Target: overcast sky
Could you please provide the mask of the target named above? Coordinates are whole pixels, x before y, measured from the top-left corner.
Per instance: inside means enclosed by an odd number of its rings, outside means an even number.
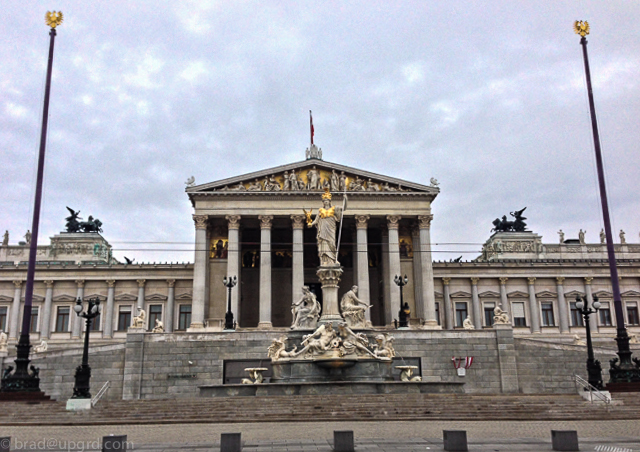
[[[17,243],[31,226],[49,36],[43,17],[47,10],[62,10],[65,18],[56,37],[43,205],[38,243],[63,230],[68,206],[102,220],[105,238],[113,244],[117,259],[125,255],[138,261],[193,261],[194,225],[184,183],[192,174],[199,184],[302,160],[309,141],[308,111],[313,109],[316,140],[326,160],[427,185],[432,176],[439,180],[441,191],[433,205],[432,237],[435,261],[459,256],[474,259],[490,234],[493,219],[526,206],[529,229],[543,236],[545,243],[557,243],[560,227],[570,239],[586,228],[588,242],[597,242],[602,222],[580,38],[572,30],[574,19],[590,21],[589,52],[614,232],[625,229],[628,243],[640,241],[639,165],[640,119],[640,6],[637,1],[330,1],[12,1],[4,2],[0,33],[0,230],[10,230],[10,243]]]

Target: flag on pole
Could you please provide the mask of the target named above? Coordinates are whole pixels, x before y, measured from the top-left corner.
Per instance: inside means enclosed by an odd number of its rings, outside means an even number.
[[[311,141],[311,145],[313,145],[314,133],[314,129],[312,117],[312,112],[310,109],[310,131]]]

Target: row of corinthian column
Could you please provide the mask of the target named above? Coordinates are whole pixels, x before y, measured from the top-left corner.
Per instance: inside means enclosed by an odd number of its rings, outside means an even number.
[[[435,312],[435,302],[430,237],[430,225],[433,215],[418,216],[417,228],[414,234],[414,256],[414,265],[420,269],[414,272],[415,284],[421,289],[415,293],[416,315],[424,320],[427,327],[438,328]],[[196,231],[196,247],[194,265],[194,284],[191,328],[202,328],[205,320],[205,302],[207,298],[207,264],[208,260],[207,233],[208,215],[193,215]],[[402,216],[390,215],[386,217],[388,229],[388,237],[383,246],[383,255],[387,257],[383,263],[383,270],[385,281],[385,323],[390,325],[400,310],[399,290],[392,289],[394,275],[401,275],[398,227]],[[260,215],[260,263],[259,328],[268,328],[272,327],[271,316],[271,231],[274,216],[270,215]],[[370,291],[367,232],[370,215],[355,215],[356,227],[356,259],[354,267],[355,279],[359,289],[358,295],[361,300],[370,305]],[[301,298],[304,282],[303,231],[305,224],[305,215],[291,215],[292,233],[292,301]],[[228,231],[227,276],[237,276],[239,287],[241,275],[239,234],[241,215],[227,215]],[[236,317],[239,311],[239,290],[232,290],[231,307]],[[370,320],[370,311],[367,310],[367,320]]]
[[[535,293],[535,277],[528,277],[528,297],[530,332],[535,333],[541,333],[541,310]],[[570,331],[570,316],[568,306],[564,294],[564,285],[565,277],[556,277],[558,317],[558,325],[561,333],[566,333]],[[471,285],[471,300],[472,320],[475,329],[482,329],[482,308],[478,292],[478,283],[481,278],[475,277],[469,278]],[[450,289],[451,277],[443,277],[444,321],[445,329],[454,329],[454,307],[452,302]],[[506,288],[508,277],[499,277],[500,285],[500,306],[513,322],[511,310]],[[593,301],[592,286],[593,277],[585,277],[584,290],[590,305]],[[597,332],[598,328],[595,313],[590,316],[591,331]]]
[[[101,316],[99,320],[101,324],[102,338],[113,338],[114,326],[115,292],[116,280],[105,280],[107,287],[107,297],[101,304]],[[51,337],[54,280],[45,280],[45,294],[44,301],[40,315],[40,339],[47,339]],[[14,281],[14,295],[9,326],[9,339],[17,339],[19,335],[19,319],[22,308],[21,303],[23,280]],[[165,331],[173,332],[173,318],[175,303],[175,279],[167,279],[168,291],[167,302],[163,309],[162,319]],[[74,311],[70,308],[71,339],[80,339],[83,332],[84,319],[76,315]],[[145,303],[145,279],[137,279],[138,293],[136,304],[136,308],[144,309]],[[85,299],[85,280],[76,280],[76,299]],[[137,315],[134,311],[131,315]]]

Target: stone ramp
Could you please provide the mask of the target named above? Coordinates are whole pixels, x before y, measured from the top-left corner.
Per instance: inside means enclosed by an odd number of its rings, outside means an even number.
[[[640,419],[640,395],[636,393],[615,395],[613,405],[590,404],[577,395],[478,395],[456,394],[410,394],[315,396],[237,397],[222,399],[201,398],[116,401],[102,401],[89,412],[67,412],[65,402],[30,403],[6,402],[0,404],[0,425],[78,425],[192,423],[278,422],[306,420],[320,421],[399,420],[593,420]]]

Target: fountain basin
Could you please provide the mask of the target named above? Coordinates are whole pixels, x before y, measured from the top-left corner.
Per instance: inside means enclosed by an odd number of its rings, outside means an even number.
[[[360,359],[353,357],[344,358],[312,359],[301,359],[281,360],[272,362],[272,372],[271,383],[304,383],[327,382],[381,382],[394,381],[392,360]]]

